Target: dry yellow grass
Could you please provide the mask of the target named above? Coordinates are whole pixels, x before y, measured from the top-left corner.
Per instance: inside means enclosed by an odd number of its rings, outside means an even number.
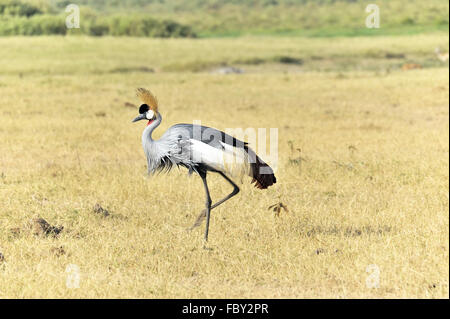
[[[287,298],[360,297],[441,298],[449,296],[449,161],[448,66],[378,74],[370,71],[336,73],[305,72],[285,73],[270,71],[226,76],[203,73],[101,73],[134,61],[157,61],[159,65],[195,60],[196,40],[179,40],[181,51],[173,52],[178,42],[174,40],[114,39],[100,40],[98,48],[93,39],[79,38],[0,38],[1,46],[18,52],[15,58],[6,50],[0,73],[0,248],[5,259],[0,265],[0,297],[84,297],[159,298],[226,297]],[[143,125],[130,123],[138,110],[124,106],[125,102],[138,103],[133,91],[138,87],[150,87],[158,96],[164,121],[155,134],[159,137],[171,124],[201,120],[203,124],[223,129],[230,127],[275,127],[279,129],[278,184],[265,191],[256,190],[246,180],[239,195],[212,212],[209,250],[203,249],[203,226],[191,232],[186,231],[204,206],[202,182],[196,175],[188,179],[186,169],[148,179],[140,138]],[[25,225],[34,216],[41,216],[53,225],[61,225],[65,228],[57,238],[33,235]],[[213,201],[229,192],[229,186],[220,177],[210,176]],[[69,264],[77,265],[80,275],[79,288],[68,289],[66,268]],[[368,265],[375,265],[380,269],[379,288],[368,288]],[[423,43],[397,38],[396,47],[420,46],[417,52],[424,52]],[[277,43],[296,47],[296,41],[269,39],[268,55],[272,54]],[[268,207],[281,201],[290,209],[276,216]],[[96,202],[108,210],[111,216],[103,217],[92,212]],[[447,41],[441,36],[428,41],[431,54],[435,44]],[[247,40],[247,46],[260,47],[261,38]],[[232,46],[234,40],[202,40]],[[156,51],[139,52],[139,45],[144,43]],[[296,148],[300,148],[303,160],[299,163]],[[320,47],[331,49],[325,38]],[[308,52],[308,40],[302,39],[303,46]],[[311,40],[311,46],[319,48],[317,40]],[[82,53],[77,61],[77,42]],[[389,39],[373,39],[381,44]],[[22,228],[18,235],[12,228]],[[355,43],[356,51],[364,49]],[[28,54],[20,48],[31,48]]]

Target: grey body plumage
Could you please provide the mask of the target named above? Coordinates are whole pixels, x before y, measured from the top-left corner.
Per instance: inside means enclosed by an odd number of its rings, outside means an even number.
[[[142,135],[142,143],[145,154],[147,158],[148,168],[148,173],[153,174],[162,171],[169,171],[175,165],[182,165],[190,169],[194,169],[195,163],[191,160],[190,143],[185,131],[172,127],[166,131],[160,139],[156,140],[152,140],[152,133],[156,127],[158,127],[162,120],[161,115],[158,115],[156,120],[154,122],[147,126]]]
[[[153,140],[152,135],[153,131],[159,126],[162,121],[162,116],[158,114],[155,121],[148,125],[142,135],[142,144],[147,158],[149,175],[162,171],[169,171],[174,165],[183,166],[194,172],[198,173],[198,169],[215,170],[203,162],[195,160],[195,150],[192,149],[192,140],[196,140],[203,143],[220,150],[224,150],[223,143],[237,148],[246,149],[247,143],[239,140],[223,132],[213,128],[192,124],[176,124],[171,127],[157,140]]]

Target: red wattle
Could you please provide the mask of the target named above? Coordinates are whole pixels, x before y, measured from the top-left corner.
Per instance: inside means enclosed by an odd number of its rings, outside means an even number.
[[[148,124],[146,125],[148,126],[155,120],[149,120]]]

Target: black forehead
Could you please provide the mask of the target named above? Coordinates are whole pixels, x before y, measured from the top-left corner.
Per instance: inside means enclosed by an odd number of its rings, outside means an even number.
[[[146,104],[142,104],[139,109],[139,113],[141,114],[145,113],[149,110],[149,106]]]

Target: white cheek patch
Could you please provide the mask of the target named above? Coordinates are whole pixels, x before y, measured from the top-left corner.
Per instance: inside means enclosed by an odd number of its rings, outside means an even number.
[[[149,121],[150,120],[154,117],[154,112],[151,110],[150,110],[146,112],[146,117]]]

